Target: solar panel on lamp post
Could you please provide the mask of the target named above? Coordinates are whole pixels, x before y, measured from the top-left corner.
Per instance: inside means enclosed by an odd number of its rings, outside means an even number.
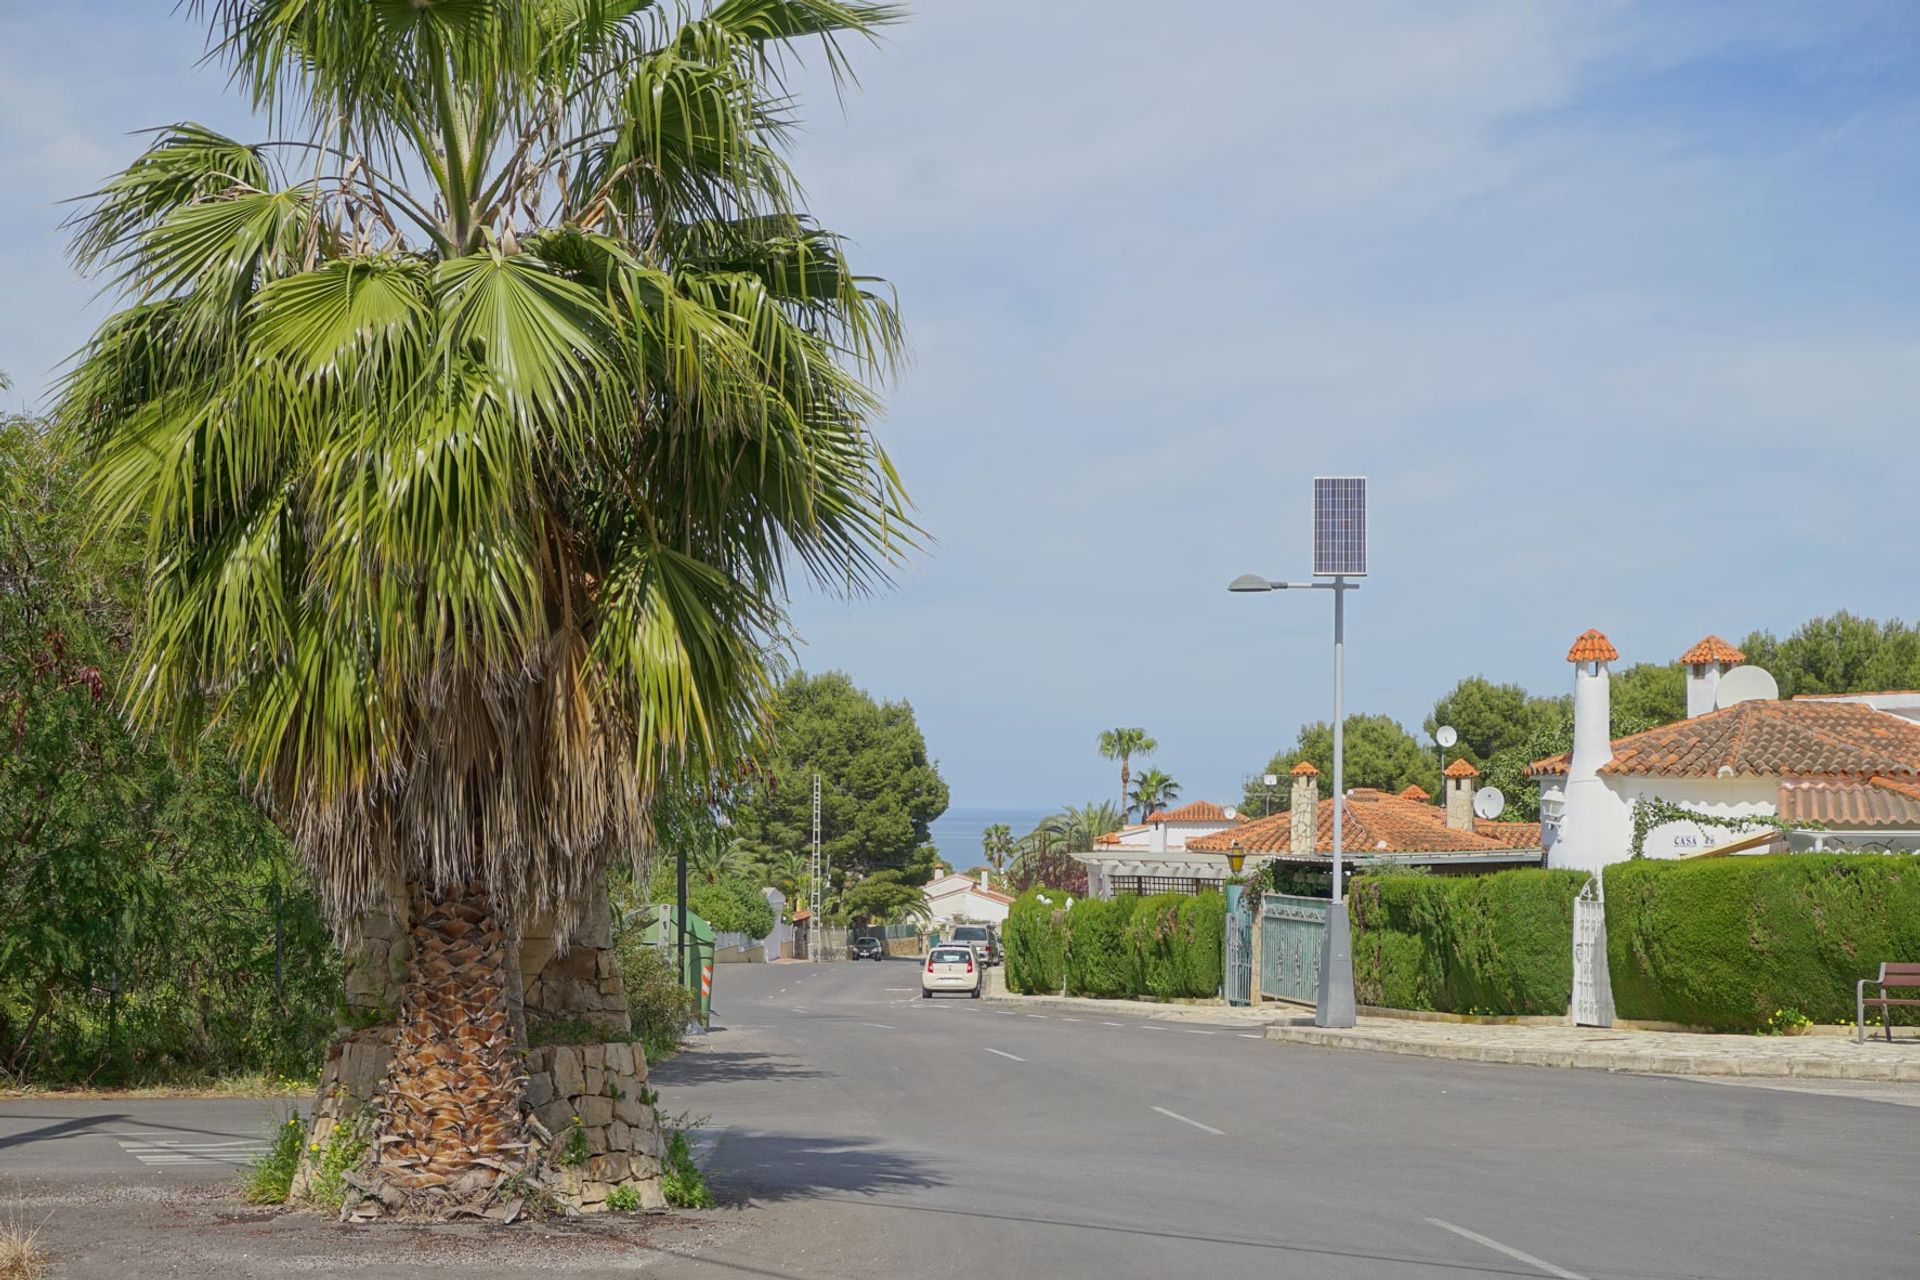
[[[1344,789],[1344,596],[1360,584],[1346,580],[1367,575],[1366,516],[1366,481],[1364,477],[1315,477],[1314,482],[1313,576],[1332,580],[1293,584],[1252,574],[1242,575],[1229,584],[1229,591],[1244,593],[1297,589],[1331,590],[1334,603],[1334,704],[1333,725],[1331,891],[1326,928],[1322,937],[1315,1024],[1320,1027],[1347,1028],[1355,1024],[1350,927],[1343,883]]]

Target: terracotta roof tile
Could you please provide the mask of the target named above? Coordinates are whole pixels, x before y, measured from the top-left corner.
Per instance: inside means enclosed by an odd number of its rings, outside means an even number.
[[[1474,829],[1477,834],[1495,841],[1508,848],[1523,849],[1541,848],[1542,843],[1542,825],[1537,822],[1509,822],[1489,821],[1476,819]]]
[[[1457,759],[1448,765],[1443,771],[1444,776],[1450,778],[1466,778],[1479,776],[1480,771],[1463,757]]]
[[[1318,776],[1319,770],[1311,762],[1303,760],[1291,768],[1290,773],[1295,776]]]
[[[1728,768],[1736,777],[1799,774],[1920,774],[1920,725],[1857,703],[1758,700],[1746,702],[1613,741],[1613,759],[1601,769],[1602,774],[1674,777],[1711,777]],[[1534,777],[1566,773],[1569,759],[1565,754],[1534,762],[1526,772]]]
[[[1589,629],[1577,638],[1566,657],[1569,662],[1610,661],[1619,658],[1619,653],[1605,635],[1596,629]]]
[[[1190,822],[1232,822],[1240,819],[1221,805],[1207,801],[1194,801],[1175,809],[1154,812],[1145,819],[1145,823]]]
[[[1708,635],[1687,650],[1678,661],[1684,665],[1725,664],[1738,664],[1745,661],[1744,653],[1717,635]]]
[[[1843,828],[1877,827],[1920,828],[1920,790],[1879,777],[1868,779],[1823,777],[1782,779],[1778,795],[1778,816],[1787,821],[1817,822]]]
[[[1415,801],[1429,801],[1431,798],[1430,794],[1416,784],[1410,784],[1399,793],[1400,798]]]
[[[1445,825],[1444,811],[1437,806],[1372,789],[1356,788],[1347,795],[1342,843],[1353,853],[1475,853],[1539,847],[1539,824],[1484,824],[1506,830],[1491,832],[1454,830]],[[1285,854],[1291,852],[1291,815],[1285,811],[1232,829],[1189,841],[1187,849],[1200,852],[1225,852],[1236,845],[1247,854]],[[1316,852],[1332,852],[1332,804],[1323,802],[1316,807]],[[1533,838],[1529,841],[1520,838],[1529,827]]]

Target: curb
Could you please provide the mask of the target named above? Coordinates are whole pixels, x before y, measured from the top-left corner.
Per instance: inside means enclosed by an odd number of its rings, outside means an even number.
[[[1232,1017],[1227,1007],[1190,1006],[1088,998],[1005,994],[990,990],[980,998],[984,1004],[1037,1011],[1058,1011],[1093,1014],[1118,1014],[1158,1021],[1203,1021],[1217,1024],[1272,1029],[1277,1025],[1273,1020]]]
[[[1886,1061],[1881,1060],[1841,1061],[1738,1058],[1655,1051],[1623,1051],[1590,1047],[1557,1049],[1531,1047],[1461,1045],[1394,1040],[1347,1030],[1269,1024],[1265,1032],[1268,1041],[1471,1062],[1648,1074],[1759,1077],[1886,1082],[1920,1082],[1920,1060]]]

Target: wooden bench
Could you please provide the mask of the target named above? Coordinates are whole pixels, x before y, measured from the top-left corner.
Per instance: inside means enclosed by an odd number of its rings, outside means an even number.
[[[1892,1041],[1891,1008],[1909,1006],[1920,1007],[1920,998],[1892,998],[1887,995],[1888,989],[1920,991],[1920,963],[1897,963],[1881,962],[1877,979],[1860,979],[1856,988],[1856,1041],[1864,1044],[1865,1014],[1867,1006],[1878,1006],[1883,1012],[1883,1023],[1887,1040]],[[1868,985],[1877,985],[1880,995],[1876,998],[1867,998],[1863,992]]]

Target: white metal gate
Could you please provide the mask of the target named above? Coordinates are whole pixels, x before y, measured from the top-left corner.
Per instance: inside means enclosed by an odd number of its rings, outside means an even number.
[[[1611,1027],[1614,1015],[1608,966],[1603,880],[1596,872],[1581,890],[1574,903],[1573,926],[1573,979],[1571,1019],[1576,1026]]]

